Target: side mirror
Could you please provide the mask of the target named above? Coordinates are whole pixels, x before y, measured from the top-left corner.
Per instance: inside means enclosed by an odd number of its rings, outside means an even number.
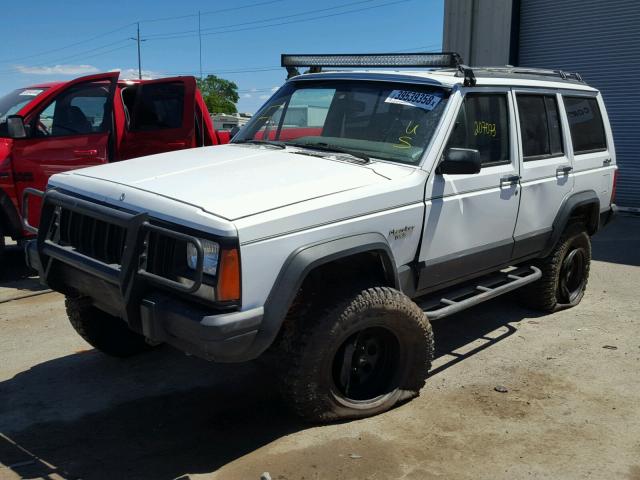
[[[233,138],[236,134],[240,132],[240,127],[236,125],[232,127],[230,131],[230,137]]]
[[[6,118],[8,137],[15,139],[26,138],[27,135],[24,123],[24,119],[18,115],[11,115]]]
[[[481,168],[481,160],[479,151],[474,149],[456,148],[449,148],[445,153],[444,158],[436,169],[436,173],[441,174],[475,174],[480,172]]]

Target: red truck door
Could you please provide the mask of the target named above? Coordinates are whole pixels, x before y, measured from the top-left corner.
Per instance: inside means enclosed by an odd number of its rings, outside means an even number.
[[[126,159],[197,146],[195,131],[195,104],[196,82],[194,77],[174,77],[150,81],[146,81],[123,88],[121,96],[127,118],[120,148],[120,159]]]
[[[71,81],[25,120],[28,132],[27,138],[13,140],[12,164],[15,187],[19,204],[22,204],[22,193],[27,186],[44,190],[50,176],[57,173],[108,162],[110,151],[109,146],[112,127],[112,117],[113,97],[119,72],[84,77]],[[39,199],[31,198],[29,207],[29,223],[34,226],[38,225],[40,208]]]

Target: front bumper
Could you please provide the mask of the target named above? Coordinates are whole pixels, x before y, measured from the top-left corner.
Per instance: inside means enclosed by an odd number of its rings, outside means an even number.
[[[176,237],[197,244],[200,240],[187,234],[152,225],[144,214],[136,215],[74,197],[58,191],[51,191],[44,195],[41,225],[37,240],[27,242],[25,251],[27,263],[40,274],[41,282],[67,295],[87,298],[96,307],[124,319],[132,330],[142,334],[152,342],[164,342],[204,359],[225,362],[236,362],[250,360],[256,356],[254,351],[255,339],[263,318],[263,307],[243,311],[228,311],[189,300],[189,293],[195,292],[202,284],[202,258],[198,259],[199,268],[191,285],[186,285],[158,276],[139,266],[144,257],[145,233],[150,228],[170,237]],[[61,208],[127,228],[127,238],[121,265],[109,264],[83,254],[71,247],[58,244],[55,239],[55,229],[59,228]],[[201,246],[198,255],[203,256]]]

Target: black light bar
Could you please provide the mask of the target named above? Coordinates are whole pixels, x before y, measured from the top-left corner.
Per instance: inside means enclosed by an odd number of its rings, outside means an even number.
[[[286,67],[365,67],[369,68],[378,67],[411,67],[444,68],[456,68],[463,62],[457,53],[398,53],[376,54],[281,54],[281,66]]]
[[[297,67],[309,67],[308,73],[320,73],[323,67],[363,67],[368,68],[391,67],[448,68],[454,68],[464,75],[464,86],[475,86],[475,78],[472,70],[463,64],[462,59],[458,53],[452,52],[442,52],[438,53],[394,53],[372,54],[281,54],[281,66],[286,68],[288,75],[287,79],[300,75]]]

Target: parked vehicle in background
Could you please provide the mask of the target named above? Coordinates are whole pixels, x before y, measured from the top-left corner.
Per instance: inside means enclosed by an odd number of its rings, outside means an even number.
[[[616,168],[613,138],[602,96],[573,73],[527,69],[466,67],[454,53],[350,56],[296,55],[282,57],[292,77],[226,146],[157,155],[133,160],[124,171],[111,164],[53,176],[44,197],[43,217],[38,239],[27,243],[28,260],[50,287],[65,294],[70,324],[94,347],[114,356],[128,356],[164,342],[205,359],[223,362],[247,361],[274,352],[283,394],[298,414],[312,421],[328,421],[374,415],[420,393],[435,355],[431,323],[517,288],[524,304],[545,311],[576,306],[586,292],[591,256],[590,238],[612,218]],[[442,66],[434,71],[320,71],[323,66]],[[310,67],[311,73],[298,74],[296,66]]]
[[[118,71],[88,76],[65,82],[46,83],[18,89],[0,98],[0,255],[5,235],[20,241],[28,232],[23,231],[20,213],[23,193],[26,188],[44,189],[50,176],[64,171],[169,151],[229,142],[229,132],[215,132],[205,104],[193,77],[179,77],[150,80],[118,81]],[[40,212],[38,199],[34,199],[29,210],[29,223],[37,226]]]

